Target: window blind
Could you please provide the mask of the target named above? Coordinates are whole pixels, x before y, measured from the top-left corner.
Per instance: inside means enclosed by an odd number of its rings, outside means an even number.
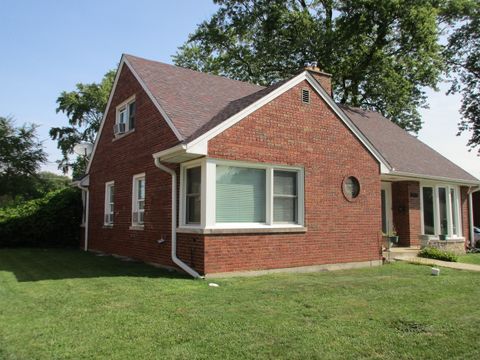
[[[266,221],[266,170],[260,169],[217,165],[216,172],[216,221],[219,223],[232,223],[236,222],[253,223],[257,222],[262,223]]]

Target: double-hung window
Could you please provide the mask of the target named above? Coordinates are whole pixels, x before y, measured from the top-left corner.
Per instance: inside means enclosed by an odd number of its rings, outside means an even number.
[[[104,223],[106,225],[113,225],[114,219],[114,183],[112,180],[111,182],[107,182],[105,185],[105,203],[104,218],[105,216]]]
[[[186,224],[200,224],[201,218],[201,169],[200,165],[195,167],[189,168],[186,171],[186,199],[185,203],[186,207]]]
[[[273,222],[278,223],[297,223],[298,205],[298,188],[297,184],[298,178],[298,173],[293,171],[278,170],[274,170],[273,202]]]
[[[145,179],[145,174],[138,174],[133,177],[132,198],[132,225],[143,225],[144,221],[145,205],[145,188],[146,184]]]
[[[134,129],[135,125],[135,118],[136,108],[135,97],[132,97],[117,107],[116,122],[114,130],[115,135],[120,135],[124,133],[128,132]]]
[[[444,235],[450,237],[461,237],[459,205],[460,203],[459,196],[459,190],[457,186],[447,185],[424,185],[422,188],[422,218],[423,234],[428,235]]]

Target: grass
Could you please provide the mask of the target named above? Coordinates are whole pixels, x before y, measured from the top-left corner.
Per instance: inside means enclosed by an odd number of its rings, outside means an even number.
[[[465,263],[480,265],[480,253],[470,253],[468,254],[459,256],[458,261],[458,262]]]
[[[376,268],[307,274],[281,274],[250,278],[217,279],[218,288],[208,287],[208,281],[192,280],[141,264],[124,262],[111,258],[69,250],[2,249],[0,253],[0,359],[248,359],[271,358],[298,359],[364,359],[429,359],[480,358],[480,349],[477,345],[480,308],[475,304],[480,297],[480,273],[443,269],[440,277],[430,277],[430,267],[400,263]]]

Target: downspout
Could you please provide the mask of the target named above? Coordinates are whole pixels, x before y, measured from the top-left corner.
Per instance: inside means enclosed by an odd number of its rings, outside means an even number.
[[[468,193],[468,197],[469,217],[469,223],[470,239],[470,243],[473,248],[475,245],[474,235],[474,231],[473,226],[474,228],[473,220],[474,222],[473,215],[473,206],[472,193],[477,191],[480,190],[480,189],[477,185],[477,187],[469,187]]]
[[[176,179],[177,177],[176,172],[161,163],[159,157],[154,157],[155,164],[158,168],[171,175],[172,181],[172,205],[171,238],[171,255],[172,261],[188,274],[195,278],[203,278],[200,274],[177,257],[177,239],[176,235],[177,203],[176,189],[177,183]]]
[[[84,251],[88,251],[88,234],[89,214],[89,190],[88,188],[83,186],[78,183],[77,187],[81,189],[81,190],[86,192],[85,207],[86,207],[85,216],[85,224],[84,228],[85,233],[84,234]]]

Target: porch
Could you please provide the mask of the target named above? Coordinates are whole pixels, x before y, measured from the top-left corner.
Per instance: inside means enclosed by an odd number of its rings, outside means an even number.
[[[454,183],[442,182],[421,179],[417,180],[398,179],[392,176],[388,177],[384,176],[381,182],[382,233],[387,236],[398,235],[398,242],[394,251],[407,254],[428,246],[434,247],[460,254],[465,253],[465,247],[469,232],[468,207],[468,188]]]

